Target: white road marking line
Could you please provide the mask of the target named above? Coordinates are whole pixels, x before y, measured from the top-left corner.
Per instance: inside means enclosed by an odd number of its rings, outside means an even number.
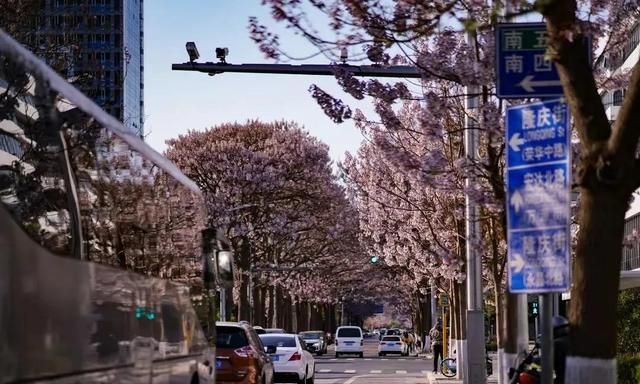
[[[322,373],[327,373],[333,371],[330,369],[321,369],[317,372]]]
[[[354,361],[354,358],[348,358],[347,361]]]
[[[365,358],[364,361],[370,361],[373,359],[369,358]]]
[[[344,373],[352,374],[357,372],[355,371],[357,370],[345,370]]]
[[[405,374],[408,372],[405,370],[396,370],[396,372],[395,370],[396,374]]]
[[[429,374],[431,371],[426,370],[422,370],[421,373],[424,374]]]
[[[332,358],[329,360],[334,361],[338,360],[336,359],[338,358]]]
[[[397,360],[401,361],[405,361],[407,360],[403,358],[401,358]]]
[[[372,370],[371,369],[370,374],[379,374],[383,372],[380,370]]]
[[[384,361],[388,361],[390,359],[384,358],[380,360]]]

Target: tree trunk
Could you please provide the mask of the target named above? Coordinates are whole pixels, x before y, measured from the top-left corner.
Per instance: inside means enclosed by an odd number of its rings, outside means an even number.
[[[496,334],[498,361],[498,383],[505,384],[508,382],[508,374],[510,363],[514,359],[507,359],[507,323],[505,295],[502,287],[498,284],[494,284],[494,298],[496,305]],[[511,350],[515,349],[515,347],[509,349]]]
[[[569,384],[580,383],[600,383],[607,384],[616,382],[616,339],[617,335],[616,314],[622,251],[622,245],[624,234],[624,220],[628,199],[619,191],[601,186],[597,190],[582,189],[579,219],[579,230],[573,273],[573,282],[570,307],[571,335],[570,355],[567,360],[565,382]]]
[[[290,321],[290,328],[287,328],[287,330],[293,333],[298,333],[299,326],[298,321],[299,321],[298,317],[299,311],[299,304],[294,296],[289,296],[290,304],[291,302],[290,309],[291,316]]]
[[[277,307],[280,303],[277,297],[276,293],[277,289],[275,285],[269,288],[269,319],[271,328],[277,328],[277,320],[278,312]]]
[[[243,320],[248,321],[250,317],[249,312],[249,290],[248,277],[244,273],[240,273],[239,300],[237,306],[237,320]]]

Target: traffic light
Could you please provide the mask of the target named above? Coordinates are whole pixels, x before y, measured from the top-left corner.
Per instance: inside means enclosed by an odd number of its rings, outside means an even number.
[[[533,317],[537,317],[539,313],[539,306],[538,302],[529,302],[528,305],[529,312],[529,316]]]
[[[379,259],[378,256],[371,256],[370,259],[370,263],[375,264],[377,263]]]

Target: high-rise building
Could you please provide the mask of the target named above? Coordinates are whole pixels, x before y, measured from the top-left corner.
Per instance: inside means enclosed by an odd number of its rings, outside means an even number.
[[[41,0],[42,7],[36,34],[37,44],[40,48],[55,47],[63,53],[65,75],[76,83],[82,91],[93,99],[106,111],[122,121],[124,125],[140,136],[144,137],[143,60],[144,49],[143,14],[143,0]],[[54,68],[56,64],[49,62]]]

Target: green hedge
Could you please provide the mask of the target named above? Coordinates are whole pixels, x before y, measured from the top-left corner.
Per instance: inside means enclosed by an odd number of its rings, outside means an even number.
[[[617,357],[618,384],[636,384],[640,383],[640,354],[624,354]]]

